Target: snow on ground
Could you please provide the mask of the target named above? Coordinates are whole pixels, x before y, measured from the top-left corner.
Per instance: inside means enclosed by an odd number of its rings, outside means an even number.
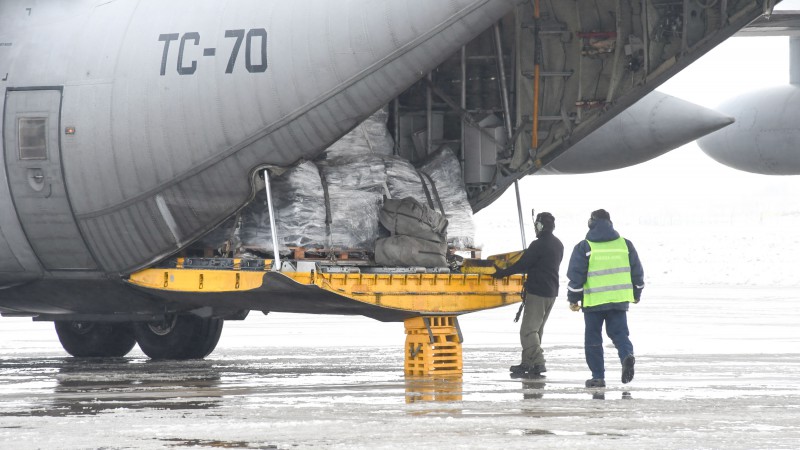
[[[626,386],[619,383],[620,369],[612,347],[606,346],[607,389],[589,391],[582,386],[588,374],[582,355],[582,316],[557,303],[545,332],[548,377],[530,381],[510,379],[506,368],[519,358],[518,325],[513,323],[513,306],[462,317],[464,337],[464,376],[457,380],[432,381],[404,379],[401,328],[357,317],[255,316],[241,323],[228,323],[217,351],[204,361],[156,362],[146,360],[138,350],[125,359],[78,360],[63,356],[51,328],[7,318],[0,324],[0,441],[3,448],[26,449],[218,448],[303,449],[489,448],[672,449],[699,448],[795,448],[800,438],[800,345],[800,334],[796,331],[800,310],[786,306],[794,296],[794,289],[688,288],[653,288],[650,297],[633,307],[630,316],[632,338],[637,352],[636,379]]]

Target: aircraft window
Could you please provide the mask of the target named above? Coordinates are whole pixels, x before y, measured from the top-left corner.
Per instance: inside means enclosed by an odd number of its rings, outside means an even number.
[[[19,118],[19,132],[18,136],[19,150],[19,156],[21,160],[47,159],[46,132],[46,125],[47,119],[43,118]]]

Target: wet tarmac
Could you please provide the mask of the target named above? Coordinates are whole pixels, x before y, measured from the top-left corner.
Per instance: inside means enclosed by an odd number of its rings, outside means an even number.
[[[533,448],[798,448],[800,441],[800,315],[794,304],[796,290],[715,289],[651,289],[651,296],[634,307],[628,318],[637,355],[636,377],[631,384],[621,385],[619,364],[612,347],[606,347],[607,389],[585,389],[582,384],[589,375],[582,357],[582,317],[558,301],[543,338],[549,372],[545,378],[533,380],[510,379],[507,368],[519,361],[518,326],[512,322],[515,306],[461,317],[464,338],[464,377],[454,380],[415,380],[403,378],[402,324],[387,324],[356,317],[254,315],[243,322],[228,322],[217,350],[206,361],[150,362],[138,349],[122,359],[76,359],[65,356],[50,324],[20,319],[0,319],[0,448],[19,449],[235,448],[240,449],[351,448]]]

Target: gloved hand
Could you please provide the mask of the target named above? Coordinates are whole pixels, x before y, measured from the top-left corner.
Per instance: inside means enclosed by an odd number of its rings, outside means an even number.
[[[570,302],[570,303],[569,307],[571,311],[577,312],[581,310],[581,305],[577,302]]]
[[[638,304],[640,302],[640,298],[635,298],[634,300],[634,304]]]

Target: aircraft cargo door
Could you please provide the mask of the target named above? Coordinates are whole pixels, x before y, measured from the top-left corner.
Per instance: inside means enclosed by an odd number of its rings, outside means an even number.
[[[62,91],[57,89],[7,90],[4,123],[4,153],[9,185],[17,214],[30,244],[46,270],[92,270],[98,267],[88,250],[76,224],[68,198],[62,168],[59,135]]]

